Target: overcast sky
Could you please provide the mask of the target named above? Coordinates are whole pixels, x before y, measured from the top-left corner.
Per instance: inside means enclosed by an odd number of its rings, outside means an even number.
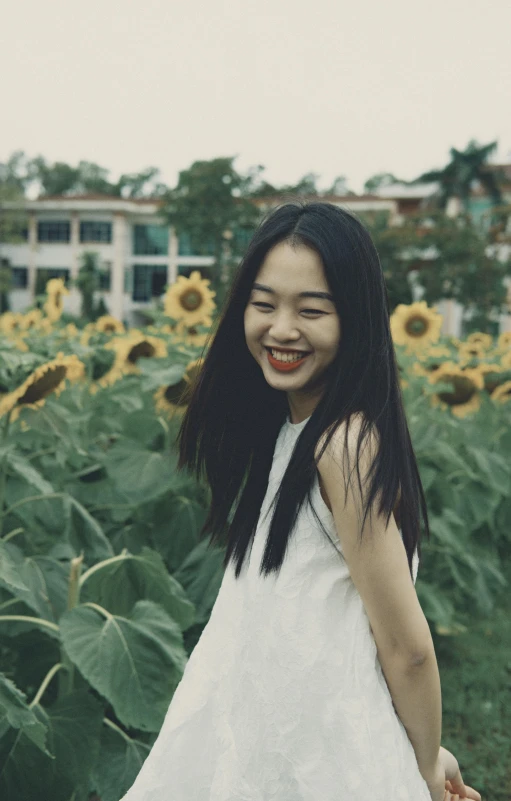
[[[258,163],[265,166],[264,178],[278,184],[294,182],[307,172],[319,173],[319,186],[324,189],[338,175],[346,175],[349,187],[360,192],[367,177],[385,170],[407,180],[447,162],[450,147],[464,148],[472,137],[483,143],[499,140],[499,161],[511,161],[511,0],[237,0],[20,0],[4,4],[0,30],[1,117],[0,126],[0,162],[16,150],[74,164],[84,158],[111,169],[111,178],[152,165],[161,168],[163,180],[174,186],[179,171],[199,159],[238,155],[235,165],[241,172]]]

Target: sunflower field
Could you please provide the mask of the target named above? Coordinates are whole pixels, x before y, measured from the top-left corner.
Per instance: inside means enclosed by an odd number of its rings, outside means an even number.
[[[157,735],[189,657],[211,613],[223,575],[223,551],[197,538],[209,505],[209,489],[178,471],[174,440],[209,339],[216,306],[208,282],[195,272],[170,286],[150,326],[126,330],[121,321],[107,315],[81,329],[62,322],[64,286],[59,278],[48,282],[45,306],[22,314],[3,313],[0,326],[0,797],[9,801],[118,801],[134,780]],[[504,699],[511,686],[511,636],[509,595],[511,534],[511,331],[495,339],[477,331],[464,341],[440,335],[442,319],[436,310],[421,302],[396,307],[391,319],[404,400],[428,505],[432,536],[425,544],[416,588],[434,637],[442,677],[444,712],[444,744],[457,755],[468,782],[498,801],[510,798],[511,718]],[[495,767],[495,749],[501,758]]]

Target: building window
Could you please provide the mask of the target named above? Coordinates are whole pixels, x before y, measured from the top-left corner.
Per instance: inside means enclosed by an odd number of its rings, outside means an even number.
[[[136,255],[168,255],[168,227],[161,225],[133,225],[133,253]]]
[[[110,222],[90,221],[82,221],[80,224],[80,243],[93,242],[111,243],[112,239],[112,225]]]
[[[147,265],[135,264],[133,267],[133,281],[132,300],[148,302],[154,297],[158,297],[164,293],[167,282],[167,265]]]
[[[66,268],[37,268],[36,273],[36,278],[35,295],[46,294],[46,285],[49,280],[55,278],[63,278],[65,286],[68,288],[70,275],[70,269]]]
[[[193,243],[189,234],[185,232],[181,232],[178,236],[178,254],[181,256],[204,255],[215,255],[215,246],[213,242],[206,243],[200,248]]]
[[[38,242],[70,242],[70,223],[66,221],[51,221],[45,222],[38,222]]]
[[[111,262],[103,262],[102,267],[100,267],[98,271],[99,279],[99,290],[106,291],[110,291],[111,287]]]
[[[12,289],[26,288],[28,285],[28,271],[27,267],[12,267]]]

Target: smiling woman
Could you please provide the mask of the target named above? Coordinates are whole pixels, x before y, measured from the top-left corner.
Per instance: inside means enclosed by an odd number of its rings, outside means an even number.
[[[222,583],[210,618],[190,658],[157,739],[125,801],[195,801],[340,801],[448,801],[445,779],[461,781],[455,758],[440,749],[441,698],[438,671],[429,629],[414,588],[420,556],[421,516],[428,535],[427,508],[406,421],[390,329],[387,294],[379,260],[367,230],[351,214],[328,203],[289,203],[275,210],[261,223],[241,263],[196,381],[179,432],[179,468],[188,467],[200,478],[205,472],[213,500],[201,533],[226,546]],[[392,513],[400,497],[400,531]]]
[[[271,387],[286,392],[292,419],[299,421],[310,415],[318,401],[328,380],[328,368],[334,360],[340,343],[340,320],[325,277],[321,259],[318,252],[304,244],[283,241],[271,248],[263,261],[254,281],[250,300],[244,314],[245,337],[248,349],[263,371],[264,378]],[[311,307],[312,298],[316,303]]]

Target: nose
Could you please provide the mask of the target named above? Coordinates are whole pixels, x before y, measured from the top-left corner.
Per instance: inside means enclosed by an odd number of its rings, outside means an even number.
[[[293,318],[293,315],[284,311],[274,316],[269,331],[270,338],[277,342],[281,342],[293,341],[300,338],[300,333]]]

